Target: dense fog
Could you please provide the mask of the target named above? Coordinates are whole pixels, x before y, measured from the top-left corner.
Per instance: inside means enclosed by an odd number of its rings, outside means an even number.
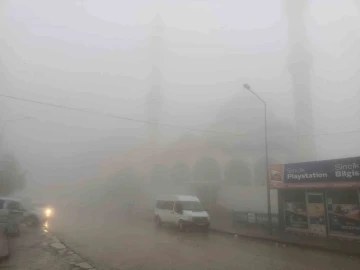
[[[249,166],[252,183],[263,177],[255,172],[264,162],[264,106],[251,92],[242,87],[246,84],[267,103],[269,155],[271,164],[358,156],[360,147],[360,60],[360,6],[356,0],[287,1],[283,0],[229,1],[140,1],[93,0],[61,1],[17,1],[3,0],[0,4],[0,67],[1,137],[0,156],[3,161],[8,154],[15,157],[26,174],[28,196],[44,196],[66,190],[90,188],[93,184],[100,194],[98,183],[112,187],[110,183],[117,174],[128,181],[152,182],[151,177],[172,176],[169,168],[174,162],[196,164],[202,157],[201,151],[221,163],[218,178],[223,178],[223,165],[228,156],[244,161],[245,172]],[[193,165],[186,169],[179,165],[176,169],[187,175],[185,181],[195,177]]]

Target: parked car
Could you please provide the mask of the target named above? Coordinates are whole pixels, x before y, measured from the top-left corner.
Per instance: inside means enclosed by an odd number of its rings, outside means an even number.
[[[19,227],[20,223],[24,220],[24,216],[25,210],[18,199],[12,198],[8,198],[0,197],[0,222],[3,227],[4,227],[4,231],[8,234],[14,234],[16,235],[20,233],[20,229]]]
[[[25,205],[18,199],[12,198],[8,198],[0,197],[0,224],[3,224],[5,231],[9,234],[19,234],[20,230],[19,226],[22,222],[32,227],[38,226],[42,224],[46,221],[52,216],[53,212],[52,208],[47,207],[43,204],[39,204]]]
[[[179,195],[166,195],[158,197],[156,202],[155,211],[155,222],[158,227],[165,223],[176,225],[181,232],[188,227],[198,227],[205,231],[208,231],[210,224],[210,217],[208,213],[203,208],[201,204],[199,199],[195,196]]]

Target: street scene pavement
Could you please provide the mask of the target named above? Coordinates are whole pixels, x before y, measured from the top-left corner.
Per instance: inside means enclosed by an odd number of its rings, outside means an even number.
[[[9,242],[10,256],[3,258],[0,262],[0,269],[19,270],[72,270],[87,269],[94,270],[93,266],[91,265],[81,257],[63,244],[44,227],[36,228],[31,228],[24,226],[22,226],[20,235],[15,237],[10,237],[8,241]]]
[[[78,213],[72,216],[59,213],[50,225],[50,229],[67,245],[82,256],[87,259],[98,269],[289,269],[328,269],[359,269],[360,265],[359,258],[332,253],[286,246],[271,242],[256,241],[219,233],[213,233],[205,234],[197,231],[179,232],[174,228],[169,227],[155,228],[151,221],[117,215],[99,217],[95,213],[91,215]]]
[[[41,230],[37,229],[22,228],[21,235],[17,237],[10,237],[9,239],[10,251],[11,253],[8,259],[2,260],[0,264],[0,269],[22,270],[31,269],[45,270],[46,269],[62,270],[69,269],[69,263],[60,256],[46,244],[45,240],[45,236],[43,235]]]

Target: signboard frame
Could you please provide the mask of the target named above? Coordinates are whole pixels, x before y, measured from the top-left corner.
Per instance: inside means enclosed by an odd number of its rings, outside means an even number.
[[[353,158],[338,159],[318,161],[297,163],[270,165],[268,168],[269,182],[269,186],[271,189],[294,188],[356,188],[360,187],[360,157],[351,157]]]

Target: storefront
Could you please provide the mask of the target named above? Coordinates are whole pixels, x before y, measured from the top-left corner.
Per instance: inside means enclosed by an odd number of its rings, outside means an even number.
[[[360,157],[321,161],[269,166],[270,189],[278,189],[279,199],[279,219],[280,227],[286,231],[293,231],[322,236],[331,236],[358,239],[360,239],[360,194],[359,190],[360,186]]]

